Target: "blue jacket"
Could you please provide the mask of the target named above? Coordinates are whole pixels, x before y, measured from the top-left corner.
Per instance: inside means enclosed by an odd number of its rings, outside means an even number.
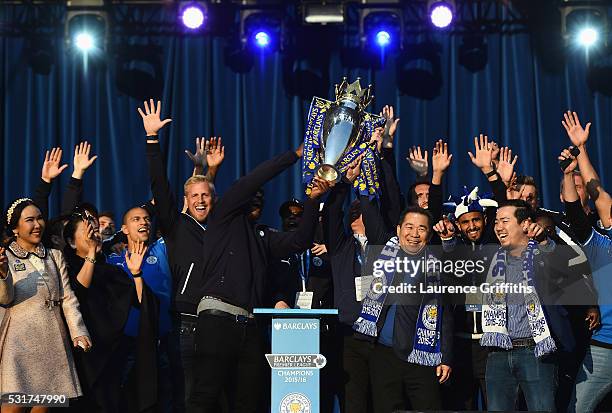
[[[159,333],[160,337],[164,336],[170,331],[172,326],[170,313],[171,293],[172,283],[165,242],[161,238],[148,247],[144,260],[141,267],[143,280],[156,296],[159,300]],[[138,329],[140,313],[139,309],[132,307],[130,311],[124,331],[126,335],[134,337],[138,335]],[[127,267],[124,254],[119,255],[114,253],[107,257],[107,263],[121,266],[131,277],[131,274]]]

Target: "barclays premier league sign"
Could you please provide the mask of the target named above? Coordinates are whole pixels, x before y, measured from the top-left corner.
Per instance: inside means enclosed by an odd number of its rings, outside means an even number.
[[[319,413],[319,379],[320,369],[326,366],[326,358],[319,353],[319,329],[320,323],[318,319],[286,319],[272,319],[272,354],[267,354],[266,358],[272,370],[272,413]]]

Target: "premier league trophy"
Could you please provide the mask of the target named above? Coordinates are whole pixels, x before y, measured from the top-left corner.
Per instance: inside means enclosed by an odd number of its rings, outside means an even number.
[[[314,96],[309,112],[304,142],[304,154],[302,167],[303,173],[303,182],[308,186],[315,175],[322,179],[332,182],[338,182],[350,164],[358,157],[363,154],[361,171],[354,185],[361,195],[378,196],[379,186],[376,164],[376,153],[374,149],[375,143],[369,143],[372,133],[376,127],[384,125],[385,119],[380,116],[365,112],[365,108],[369,105],[373,98],[371,85],[362,90],[359,78],[349,85],[345,76],[340,84],[335,84],[335,101],[330,101]]]

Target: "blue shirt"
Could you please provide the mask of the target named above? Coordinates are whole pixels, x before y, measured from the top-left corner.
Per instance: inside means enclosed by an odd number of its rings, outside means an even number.
[[[598,294],[598,300],[601,316],[601,327],[593,333],[592,339],[605,343],[612,344],[612,240],[608,237],[601,234],[593,229],[591,235],[588,240],[584,243],[583,248],[591,266],[593,281]]]
[[[141,268],[143,280],[156,296],[159,300],[159,337],[164,336],[170,331],[172,326],[170,313],[171,291],[172,286],[170,269],[169,267],[165,242],[161,238],[148,247]],[[124,331],[125,335],[134,337],[138,335],[140,311],[133,306],[130,311]],[[132,275],[127,267],[125,260],[125,255],[112,254],[106,258],[108,263],[117,265],[122,267],[131,277]]]

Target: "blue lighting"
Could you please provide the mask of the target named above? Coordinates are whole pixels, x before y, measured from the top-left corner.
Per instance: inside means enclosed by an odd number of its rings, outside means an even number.
[[[270,42],[270,38],[269,34],[263,31],[260,31],[255,34],[255,43],[260,47],[264,47],[268,46]]]
[[[382,30],[377,32],[375,37],[376,39],[377,44],[381,47],[385,47],[386,46],[390,43],[391,39],[391,38],[390,34],[386,31]]]

